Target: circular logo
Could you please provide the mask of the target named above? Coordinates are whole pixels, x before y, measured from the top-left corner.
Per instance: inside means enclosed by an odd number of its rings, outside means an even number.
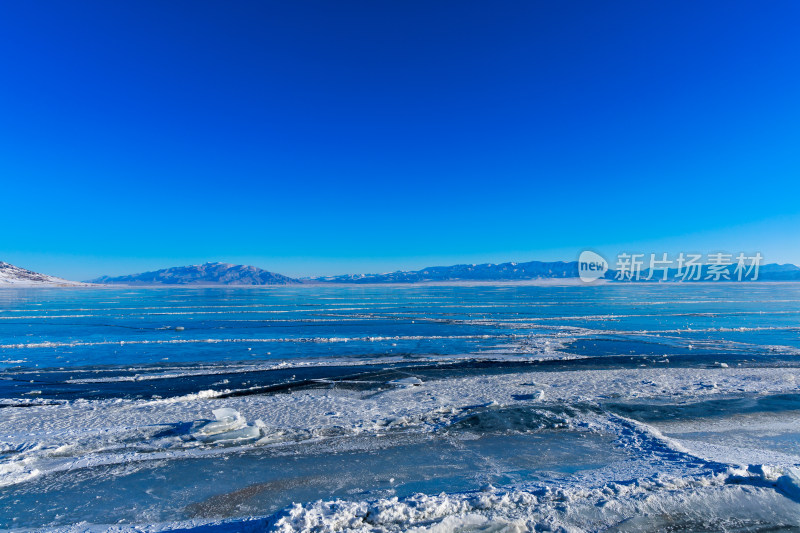
[[[580,254],[578,262],[579,278],[585,282],[592,282],[602,277],[608,271],[608,264],[604,258],[595,252],[585,250]]]

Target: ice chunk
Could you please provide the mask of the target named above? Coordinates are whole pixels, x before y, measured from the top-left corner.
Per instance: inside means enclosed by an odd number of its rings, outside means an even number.
[[[212,413],[217,420],[221,420],[233,417],[236,418],[241,418],[241,413],[234,409],[230,408],[220,408],[218,409],[212,410]]]
[[[224,444],[260,439],[262,435],[262,429],[266,427],[262,420],[257,420],[252,424],[248,424],[245,418],[237,410],[229,408],[222,408],[211,411],[216,420],[202,424],[191,434],[195,439],[205,443]]]
[[[233,443],[237,442],[255,440],[261,438],[261,429],[255,425],[246,425],[241,428],[204,437],[202,442],[219,444],[226,443]]]
[[[390,381],[387,384],[399,386],[415,386],[422,385],[423,381],[416,377],[406,377],[408,378],[403,378]]]
[[[196,436],[204,440],[202,437],[207,437],[239,429],[246,425],[246,421],[242,415],[234,409],[228,408],[222,408],[211,411],[217,420],[202,424],[195,432]]]

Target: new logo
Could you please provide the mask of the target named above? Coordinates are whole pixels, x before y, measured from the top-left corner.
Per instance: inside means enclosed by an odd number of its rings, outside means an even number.
[[[602,277],[608,269],[608,264],[604,258],[598,254],[594,252],[586,250],[580,254],[578,263],[580,279],[585,282],[592,282]]]

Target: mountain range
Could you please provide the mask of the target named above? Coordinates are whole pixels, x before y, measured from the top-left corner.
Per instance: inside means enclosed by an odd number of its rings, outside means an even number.
[[[562,261],[549,262],[532,261],[522,263],[510,262],[506,263],[466,264],[429,267],[413,271],[400,271],[376,274],[352,274],[303,278],[292,278],[250,266],[215,263],[173,268],[126,276],[96,278],[91,283],[141,285],[164,284],[280,285],[301,284],[371,284],[449,282],[557,280],[573,280],[579,277],[577,261],[566,262]],[[800,281],[800,267],[790,264],[780,265],[775,263],[760,266],[759,281]],[[711,274],[707,264],[700,267],[699,280],[706,280]],[[618,274],[615,270],[610,270],[602,278],[613,282]],[[676,269],[670,269],[667,273],[667,279],[675,280],[678,273]],[[662,279],[664,271],[654,271],[653,282]],[[644,281],[650,275],[647,269],[641,271],[640,279]]]
[[[512,262],[499,264],[462,264],[450,266],[442,266],[430,267],[415,271],[401,271],[379,274],[364,274],[318,277],[309,279],[312,281],[326,283],[405,283],[455,281],[501,281],[578,278],[578,262],[551,262],[532,261],[523,263]]]
[[[235,285],[244,286],[319,284],[379,284],[400,283],[553,280],[576,280],[578,276],[578,262],[553,262],[531,261],[522,263],[511,262],[498,264],[465,264],[430,267],[412,271],[400,271],[377,274],[354,274],[296,279],[252,266],[216,262],[170,268],[137,274],[121,276],[103,276],[84,283],[71,281],[26,270],[0,261],[0,286],[78,286],[90,284],[120,285]],[[800,267],[792,264],[781,264],[773,263],[760,266],[758,281],[800,281]],[[706,264],[700,270],[699,281],[705,281],[711,273]],[[617,271],[610,270],[602,277],[607,281],[615,281]],[[667,272],[667,280],[674,280],[678,274],[674,268]],[[652,282],[663,279],[663,271],[654,271]],[[649,277],[649,271],[643,269],[640,276],[642,281]]]
[[[216,262],[198,265],[175,267],[137,274],[113,277],[105,276],[91,280],[90,283],[101,284],[152,285],[285,285],[302,283],[298,280],[251,266]]]

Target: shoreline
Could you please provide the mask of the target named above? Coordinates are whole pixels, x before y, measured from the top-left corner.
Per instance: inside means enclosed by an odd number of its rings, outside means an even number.
[[[538,286],[546,287],[617,286],[737,286],[763,286],[800,284],[800,280],[730,281],[662,282],[618,282],[603,279],[585,283],[578,278],[555,278],[553,279],[507,280],[464,280],[378,283],[338,282],[308,282],[293,284],[267,284],[261,285],[209,283],[165,284],[103,284],[81,283],[70,284],[24,283],[0,284],[0,289],[99,289],[118,288],[122,289],[141,288],[149,289],[188,288],[206,289],[213,288],[256,289],[339,287],[393,287],[402,288],[416,286],[444,287],[449,286]]]

